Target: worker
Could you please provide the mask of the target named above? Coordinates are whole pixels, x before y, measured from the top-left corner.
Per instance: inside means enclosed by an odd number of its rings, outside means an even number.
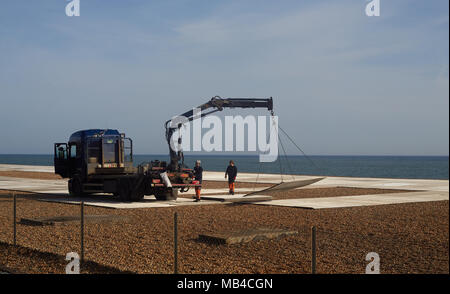
[[[230,160],[229,165],[226,170],[225,174],[225,178],[227,178],[228,175],[229,193],[229,194],[234,195],[235,185],[235,181],[237,174],[237,168],[234,164],[233,160]]]
[[[194,177],[199,183],[200,185],[202,182],[202,177],[203,169],[201,166],[201,161],[199,160],[197,160],[194,169]],[[200,200],[201,186],[196,186],[195,189],[195,198],[196,196],[195,202],[199,202]]]

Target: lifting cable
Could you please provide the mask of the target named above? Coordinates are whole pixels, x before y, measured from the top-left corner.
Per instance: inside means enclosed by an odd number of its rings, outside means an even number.
[[[260,161],[258,167],[258,171],[257,175],[256,180],[253,185],[253,191],[257,190],[256,189],[256,184],[258,183],[259,177],[260,172],[261,174],[261,168],[262,164]]]
[[[320,173],[321,168],[317,166],[314,162],[295,142],[281,127],[280,125],[279,128],[285,135],[293,144],[305,157]]]
[[[257,175],[256,180],[254,183],[253,187],[253,191],[255,191],[256,187],[257,183],[258,185],[259,176],[261,172],[262,162],[259,162],[258,168],[258,172]],[[270,111],[271,115],[271,123],[272,121],[271,127],[269,131],[269,140],[272,133],[272,127],[273,129],[275,124],[274,119],[274,114],[273,110]],[[283,182],[282,170],[281,165],[281,161],[280,164],[280,170],[281,182]],[[278,133],[277,131],[277,136],[279,136]]]
[[[287,158],[286,152],[280,138],[280,136],[277,129],[276,131],[275,129],[278,139],[278,143],[279,141],[281,145],[284,152],[285,157],[290,171],[292,174],[292,169],[290,167],[289,162]],[[261,173],[262,162],[259,162],[258,171],[256,179],[253,186],[253,190],[254,192],[256,188],[256,184],[258,183],[260,173]],[[269,133],[269,140],[272,133],[272,127],[273,129],[275,125],[274,118],[274,113],[272,109],[271,114],[271,123],[272,121],[271,127]],[[281,158],[278,158],[280,166],[280,173],[281,183],[283,183],[284,182],[283,175],[282,163]],[[295,179],[293,175],[292,175],[293,179]]]
[[[280,136],[278,133],[278,139],[283,151],[286,162],[288,167],[288,171],[289,171],[291,175],[293,180],[295,180],[295,177],[292,169],[290,165],[289,160],[287,156],[287,154],[282,141]],[[281,165],[281,158],[279,158],[280,162],[280,167]],[[282,182],[283,184],[283,180],[282,178]]]
[[[298,145],[286,131],[278,124],[278,129],[282,131],[282,132],[289,140],[303,155],[312,165],[315,168],[320,172],[322,169],[317,165],[315,163]],[[286,161],[288,168],[288,170],[291,174],[293,180],[295,180],[295,177],[287,156],[287,153],[282,141],[279,133],[277,131],[278,140],[282,149],[284,157]],[[259,174],[261,173],[262,162],[259,163],[258,171],[255,183],[254,182],[253,190],[255,191],[259,178]],[[282,160],[283,159],[279,158],[281,183],[285,182],[284,181],[283,177]],[[274,115],[272,111],[271,115],[272,121],[272,128],[274,124]],[[269,139],[270,137],[270,133],[269,133]]]
[[[282,183],[284,182],[283,175],[282,163],[281,159],[277,158],[278,159],[279,159],[280,170],[280,174],[281,182]],[[275,128],[274,114],[272,110],[271,114],[272,122],[272,127]],[[276,131],[276,135],[278,140],[280,143],[279,138],[280,138],[278,130],[274,130]],[[273,133],[271,132],[268,134],[270,135]]]

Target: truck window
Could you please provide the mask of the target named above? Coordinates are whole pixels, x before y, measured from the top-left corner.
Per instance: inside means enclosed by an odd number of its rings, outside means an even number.
[[[101,152],[100,147],[100,143],[101,141],[97,138],[88,138],[88,157],[89,163],[98,163],[100,160]]]
[[[124,138],[124,161],[127,162],[132,162],[132,144],[130,139],[128,138]]]
[[[115,138],[104,138],[103,143],[103,151],[104,163],[117,163],[117,153],[116,149],[117,147],[117,143],[116,145],[117,139]]]
[[[70,157],[72,158],[76,158],[77,154],[77,150],[76,145],[71,145],[70,148]]]

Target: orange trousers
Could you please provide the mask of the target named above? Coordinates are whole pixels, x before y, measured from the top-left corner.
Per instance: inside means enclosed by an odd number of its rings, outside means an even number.
[[[195,187],[195,192],[197,200],[198,199],[200,199],[201,189],[201,187]]]
[[[229,183],[229,190],[233,192],[234,192],[235,188],[235,184],[236,183],[233,182]]]

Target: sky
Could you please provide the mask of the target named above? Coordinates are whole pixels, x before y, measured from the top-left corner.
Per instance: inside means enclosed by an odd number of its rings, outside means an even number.
[[[380,0],[380,16],[369,17],[365,14],[366,0],[316,1],[219,0],[125,1],[80,0],[80,16],[68,17],[65,13],[66,0],[28,1],[6,0],[0,3],[0,154],[52,154],[54,142],[67,142],[69,135],[77,130],[93,128],[116,128],[134,140],[134,151],[138,154],[167,154],[163,123],[169,119],[209,100],[212,96],[231,97],[274,97],[274,111],[283,129],[310,155],[449,155],[449,2],[445,0]],[[263,110],[226,110],[221,115],[267,115]],[[288,153],[295,154],[295,149],[288,147]]]

